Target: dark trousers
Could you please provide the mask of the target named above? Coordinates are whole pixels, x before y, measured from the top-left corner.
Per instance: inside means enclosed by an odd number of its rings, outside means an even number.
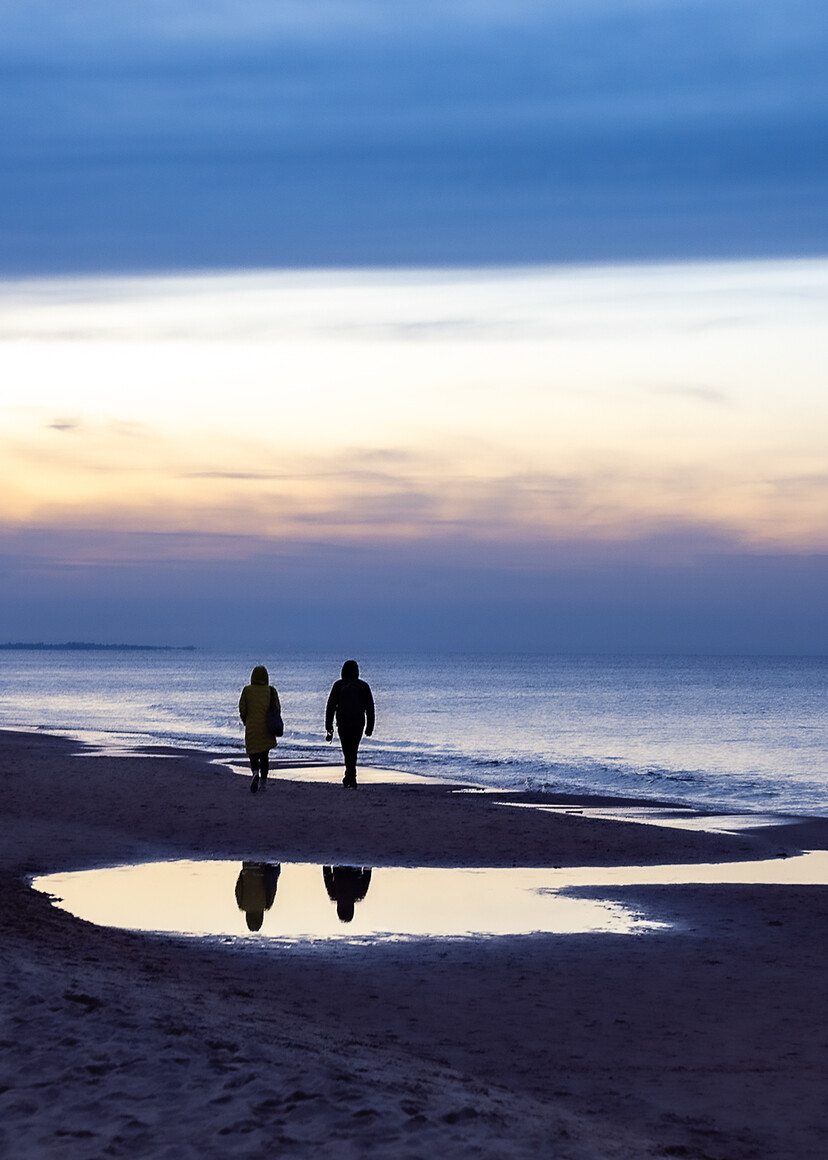
[[[269,767],[269,751],[266,750],[259,753],[251,753],[249,756],[251,771],[255,773],[258,772],[263,780],[267,778]]]
[[[363,733],[364,725],[351,726],[347,725],[338,725],[338,731],[345,764],[345,778],[349,781],[356,782],[357,757],[358,749]]]

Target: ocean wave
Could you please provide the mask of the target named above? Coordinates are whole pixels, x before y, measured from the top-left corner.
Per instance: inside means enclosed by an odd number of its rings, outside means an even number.
[[[513,658],[497,667],[469,658],[444,658],[439,667],[416,658],[378,658],[372,666],[378,674],[378,731],[362,745],[361,762],[466,785],[513,791],[583,793],[642,798],[728,810],[773,807],[791,813],[828,814],[828,747],[824,711],[828,664],[820,661],[757,659],[733,665],[723,658],[580,658],[576,666],[565,658]],[[114,658],[86,656],[55,673],[37,656],[7,657],[0,673],[0,725],[61,733],[110,747],[173,746],[235,756],[243,752],[243,729],[237,715],[235,683],[250,671],[247,657],[152,657],[118,668],[119,688],[112,690]],[[296,761],[338,761],[338,746],[324,743],[321,725],[329,663],[302,657],[283,662],[294,686],[279,680],[288,728],[277,756]],[[123,716],[123,728],[113,728],[113,704]]]

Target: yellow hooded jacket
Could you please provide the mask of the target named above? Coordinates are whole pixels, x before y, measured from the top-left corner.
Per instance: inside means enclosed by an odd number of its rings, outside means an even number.
[[[281,708],[278,693],[270,687],[267,669],[262,665],[258,665],[252,670],[251,683],[243,688],[239,703],[239,714],[245,725],[245,747],[248,754],[259,753],[272,749],[277,745],[276,739],[268,730],[266,724],[266,716],[272,693],[275,698],[276,707],[281,713]]]

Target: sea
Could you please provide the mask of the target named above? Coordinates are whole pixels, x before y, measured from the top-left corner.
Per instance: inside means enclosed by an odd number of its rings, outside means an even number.
[[[482,788],[619,795],[725,811],[742,810],[828,816],[828,657],[381,654],[356,658],[375,695],[378,719],[374,737],[363,741],[360,762]],[[237,710],[239,693],[254,664],[265,663],[280,696],[286,728],[277,756],[295,760],[338,762],[338,751],[323,739],[326,696],[345,658],[318,654],[266,656],[201,650],[71,649],[0,649],[0,727],[59,734],[108,748],[128,750],[148,745],[185,746],[234,757],[243,754],[243,732]]]

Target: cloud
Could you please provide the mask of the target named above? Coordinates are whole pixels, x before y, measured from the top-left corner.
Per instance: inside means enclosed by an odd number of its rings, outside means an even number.
[[[822,211],[828,183],[823,145],[828,97],[825,14],[815,0],[673,0],[669,3],[446,4],[318,3],[314,4],[76,3],[5,3],[1,57],[11,82],[0,115],[0,216],[5,270],[176,269],[238,266],[633,260],[655,256],[822,253],[828,244]]]
[[[820,321],[828,304],[825,258],[780,261],[678,262],[625,265],[527,265],[459,268],[256,270],[133,276],[91,276],[0,280],[0,344],[70,344],[127,343],[131,346],[196,342],[228,346],[308,339],[315,342],[342,339],[374,343],[427,339],[434,343],[504,340],[595,339],[632,334],[706,337],[709,332],[745,332],[782,321],[796,324]],[[667,382],[665,389],[684,385]]]
[[[805,36],[824,33],[823,10],[817,0],[790,0],[783,14],[770,0],[625,0],[557,0],[553,7],[541,0],[401,0],[391,13],[382,0],[284,0],[278,5],[262,0],[121,0],[116,9],[105,0],[78,0],[70,7],[57,0],[29,0],[25,7],[14,0],[1,0],[0,5],[8,45],[62,43],[91,45],[148,41],[157,43],[266,42],[287,35],[336,40],[350,29],[354,36],[400,39],[423,33],[434,38],[438,33],[459,35],[481,30],[566,28],[585,26],[600,31],[602,24],[616,29],[632,26],[642,30],[694,26],[732,32],[753,52],[771,44],[800,44]],[[704,51],[704,44],[697,44],[696,51]]]
[[[354,454],[315,460],[315,468],[284,475],[229,472],[161,480],[117,463],[113,471],[94,463],[83,484],[70,476],[66,488],[7,507],[7,514],[34,527],[45,523],[73,528],[124,529],[136,534],[231,535],[304,549],[320,540],[332,546],[369,542],[400,545],[424,539],[462,539],[508,550],[508,546],[536,542],[546,550],[580,541],[586,546],[668,538],[689,528],[704,529],[703,543],[713,536],[749,552],[770,548],[793,553],[826,548],[824,486],[803,482],[737,484],[720,471],[646,473],[626,466],[578,473],[555,472],[472,477],[453,474],[447,466],[427,474],[416,470],[384,472],[361,469]]]
[[[4,407],[0,432],[3,510],[7,519],[167,531],[230,531],[306,540],[356,541],[363,535],[390,542],[459,534],[494,541],[640,538],[675,526],[704,525],[742,542],[800,549],[825,545],[826,525],[822,487],[774,486],[772,481],[819,474],[825,458],[820,434],[827,407],[818,358],[828,286],[825,261],[610,268],[231,274],[205,277],[85,279],[0,285],[0,329],[21,339],[0,343],[0,377],[19,386],[28,403]],[[422,321],[434,334],[425,344],[407,336]]]
[[[801,496],[804,492],[813,488],[828,489],[828,472],[824,471],[806,473],[773,479],[773,486],[781,490],[788,490]]]
[[[58,418],[46,425],[48,429],[64,432],[73,431],[77,430],[81,425],[78,420],[69,418]]]
[[[197,471],[181,473],[182,479],[229,480],[244,480],[251,481],[274,480],[283,480],[291,477],[280,473],[264,472],[222,471]]]
[[[274,542],[247,536],[153,535],[45,526],[23,532],[0,529],[5,571],[0,577],[0,639],[83,639],[164,642],[233,649],[276,650],[392,650],[570,652],[747,652],[828,654],[828,612],[824,598],[828,577],[828,555],[745,554],[714,532],[692,525],[665,536],[608,544],[522,542],[498,545],[461,537],[424,537],[394,546],[365,539],[348,544]]]
[[[728,393],[720,388],[688,385],[666,385],[655,389],[655,393],[702,402],[715,405],[722,405],[729,402]]]
[[[394,6],[333,4],[334,19],[314,20],[314,5],[302,6],[306,21],[284,20],[291,6],[271,5],[245,20],[234,6],[213,7],[207,22],[182,20],[183,4],[165,4],[160,22],[144,11],[98,6],[83,20],[83,9],[55,4],[49,20],[36,22],[37,53],[29,66],[23,49],[14,50],[14,23],[25,37],[27,5],[6,20],[3,54],[15,70],[18,92],[8,130],[30,149],[39,136],[99,143],[116,133],[121,153],[130,141],[145,148],[151,139],[182,149],[213,144],[244,151],[252,141],[326,147],[465,140],[495,144],[522,137],[536,147],[550,131],[663,126],[674,136],[680,125],[708,126],[714,117],[738,118],[746,127],[798,115],[824,116],[828,86],[820,60],[828,35],[812,4],[792,2],[783,13],[769,0],[694,1],[667,5],[602,5],[514,7],[506,34],[496,12],[442,9],[415,3]],[[594,148],[580,152],[569,145],[567,161],[582,164]],[[61,120],[50,116],[54,100],[60,100]],[[48,68],[50,51],[58,54],[59,62]]]

